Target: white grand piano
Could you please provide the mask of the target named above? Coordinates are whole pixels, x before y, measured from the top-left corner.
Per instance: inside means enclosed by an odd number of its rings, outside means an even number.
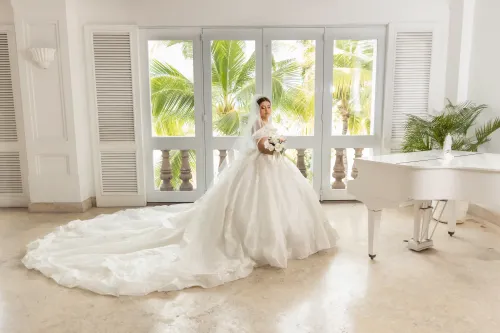
[[[495,154],[451,151],[446,157],[443,151],[425,151],[421,152],[394,154],[361,158],[355,160],[358,171],[358,177],[347,184],[347,191],[367,206],[368,212],[368,253],[371,259],[375,258],[376,254],[375,242],[377,241],[382,210],[388,208],[397,208],[402,204],[410,201],[414,202],[414,224],[413,237],[408,243],[408,248],[415,251],[421,251],[433,246],[432,237],[433,232],[430,225],[432,214],[432,200],[447,200],[450,211],[455,212],[455,201],[464,201],[488,205],[496,205],[500,200],[500,154]],[[456,219],[452,213],[447,225],[450,236],[454,235],[456,224]]]

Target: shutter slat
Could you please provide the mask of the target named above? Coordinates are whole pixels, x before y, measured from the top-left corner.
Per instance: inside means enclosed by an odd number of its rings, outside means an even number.
[[[135,123],[134,94],[131,49],[131,37],[129,32],[93,32],[93,48],[97,113],[99,143],[135,143],[136,132]],[[100,151],[101,187],[101,191],[103,195],[113,196],[138,194],[137,157],[136,151],[107,151]]]
[[[7,194],[23,194],[22,174],[21,169],[20,156],[19,152],[0,152],[0,194],[4,195]]]
[[[136,153],[134,152],[123,151],[111,152],[105,151],[107,152],[101,152],[101,163],[102,185],[102,190],[103,194],[130,193],[138,193],[138,189],[136,164]]]
[[[428,114],[429,91],[431,76],[431,70],[433,37],[433,33],[424,31],[420,32],[405,32],[401,31],[396,33],[393,85],[392,118],[392,140],[402,140],[405,133],[405,126],[408,115],[412,115],[423,116]],[[392,149],[392,152],[398,152],[400,149]]]
[[[113,32],[109,33],[93,33],[93,42],[95,81],[98,115],[98,129],[100,142],[135,142],[134,101],[133,94],[131,52],[130,34],[126,32]]]
[[[16,120],[13,89],[12,82],[12,76],[10,59],[9,50],[8,37],[7,33],[0,33],[0,142],[16,142],[18,141]],[[5,193],[0,190],[0,193]]]

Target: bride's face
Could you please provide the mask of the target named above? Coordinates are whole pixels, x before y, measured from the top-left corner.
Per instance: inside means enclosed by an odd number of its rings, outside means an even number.
[[[262,120],[267,121],[271,115],[272,112],[271,103],[267,101],[263,101],[260,105],[260,116]]]

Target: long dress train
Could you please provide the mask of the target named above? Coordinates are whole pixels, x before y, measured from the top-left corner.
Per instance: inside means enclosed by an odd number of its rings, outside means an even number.
[[[210,188],[204,196],[193,204],[149,207],[125,210],[84,221],[76,220],[58,228],[48,235],[29,244],[27,252],[22,261],[27,268],[36,269],[59,284],[68,287],[76,287],[107,295],[143,295],[156,291],[171,291],[197,286],[209,288],[248,276],[255,266],[268,265],[285,268],[289,259],[303,259],[321,250],[333,247],[338,235],[327,219],[312,187],[294,165],[287,158],[265,155],[254,149],[224,172],[216,184]],[[272,125],[267,125],[259,130],[261,136],[273,130]]]

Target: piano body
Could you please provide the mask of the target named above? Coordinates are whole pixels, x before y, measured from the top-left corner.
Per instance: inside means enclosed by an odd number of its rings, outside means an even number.
[[[375,243],[378,239],[378,233],[382,210],[388,208],[398,208],[402,203],[413,201],[414,205],[414,224],[413,237],[408,243],[408,248],[415,251],[421,251],[433,246],[432,239],[430,223],[432,216],[432,200],[446,200],[450,210],[455,213],[455,201],[464,201],[488,205],[496,205],[500,200],[500,154],[495,154],[452,151],[446,159],[443,151],[436,150],[411,153],[405,153],[359,158],[355,162],[358,172],[358,177],[347,184],[347,190],[358,200],[365,204],[368,210],[368,254],[372,260],[376,255]],[[448,224],[448,231],[451,237],[455,233],[456,218],[451,214]]]

